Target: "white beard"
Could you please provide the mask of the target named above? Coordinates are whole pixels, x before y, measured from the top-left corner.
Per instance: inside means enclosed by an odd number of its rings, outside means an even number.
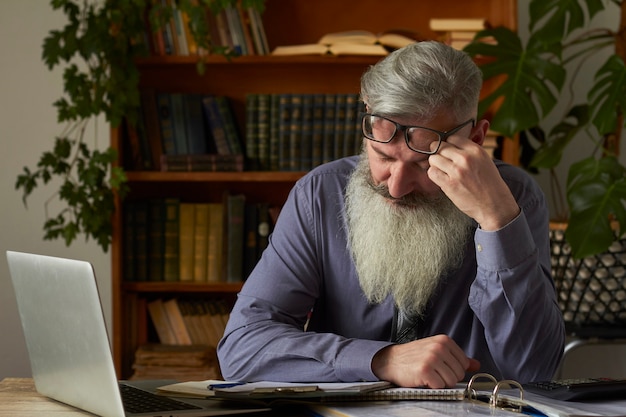
[[[421,315],[441,278],[448,272],[461,266],[467,241],[473,228],[473,221],[456,207],[443,193],[434,198],[413,194],[394,203],[387,198],[388,190],[383,186],[374,186],[371,177],[367,157],[364,151],[356,169],[351,176],[346,192],[346,209],[349,245],[361,286],[370,303],[381,303],[391,294],[398,308],[408,315]]]

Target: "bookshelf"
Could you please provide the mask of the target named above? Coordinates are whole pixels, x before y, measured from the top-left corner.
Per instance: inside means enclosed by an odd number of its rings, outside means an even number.
[[[265,202],[279,206],[284,202],[292,186],[304,172],[183,172],[127,171],[130,192],[124,200],[119,200],[113,221],[112,266],[113,355],[119,378],[129,378],[136,347],[157,340],[147,312],[147,303],[153,299],[170,297],[221,298],[232,304],[242,283],[150,282],[129,282],[124,276],[124,207],[129,201],[171,197],[190,202],[220,202],[225,191],[245,194],[247,201],[255,203]],[[381,57],[359,56],[292,56],[288,57],[266,56],[242,56],[230,60],[217,56],[208,58],[204,76],[197,73],[195,58],[186,56],[162,56],[140,59],[137,64],[141,74],[140,87],[170,92],[224,95],[230,99],[240,132],[244,133],[246,95],[250,93],[358,93],[361,73]],[[493,25],[502,25],[517,29],[517,6],[515,0],[432,0],[412,3],[409,8],[403,0],[389,0],[382,5],[376,0],[365,0],[358,3],[329,0],[267,0],[263,19],[270,49],[280,45],[316,42],[325,33],[357,29],[369,30],[375,33],[394,28],[408,28],[418,32],[425,38],[434,38],[435,34],[428,30],[429,18],[484,17]],[[503,149],[503,159],[516,164],[517,150],[515,142],[506,140]],[[111,133],[111,144],[121,152],[120,160],[124,160],[121,132],[114,129]]]

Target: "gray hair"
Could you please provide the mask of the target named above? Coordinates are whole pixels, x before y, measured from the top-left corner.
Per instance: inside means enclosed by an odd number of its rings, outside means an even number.
[[[475,114],[482,84],[482,75],[480,70],[467,54],[442,43],[434,41],[424,41],[415,43],[395,51],[367,70],[361,78],[361,97],[372,113],[388,116],[412,116],[427,120],[436,113],[444,110],[450,112],[458,120]]]

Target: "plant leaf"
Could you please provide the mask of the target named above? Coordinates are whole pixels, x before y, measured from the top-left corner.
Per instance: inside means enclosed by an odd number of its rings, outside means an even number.
[[[585,128],[589,120],[589,109],[587,105],[579,105],[573,107],[562,121],[551,130],[547,139],[537,150],[529,165],[535,168],[550,169],[555,167],[560,163],[564,150],[581,130]]]
[[[567,1],[559,0],[531,0],[529,7],[530,20],[529,25],[530,31],[538,35],[538,38],[545,42],[550,43],[561,40],[577,29],[584,27],[596,14],[604,9],[604,5],[602,0]]]
[[[626,170],[615,157],[608,156],[598,159],[591,157],[585,159],[572,165],[568,174],[567,197],[571,212],[566,237],[572,248],[572,255],[577,258],[582,258],[605,251],[615,239],[615,234],[611,226],[611,220],[615,219],[621,224],[626,224],[626,211],[623,206],[626,199]]]
[[[592,120],[601,135],[616,131],[618,114],[623,114],[624,109],[626,109],[626,67],[621,59],[616,55],[612,55],[600,69],[596,74],[595,82],[588,95],[593,116]]]
[[[521,131],[536,126],[541,119],[554,108],[560,91],[565,81],[566,72],[558,62],[560,51],[560,45],[536,41],[532,35],[525,50],[518,35],[509,29],[501,27],[478,32],[476,40],[463,49],[470,55],[485,57],[486,62],[480,66],[485,80],[504,75],[504,79],[494,92],[482,99],[478,109],[481,115],[494,103],[499,100],[499,107],[491,121],[491,129],[510,137]],[[492,37],[497,44],[479,42],[482,37]]]

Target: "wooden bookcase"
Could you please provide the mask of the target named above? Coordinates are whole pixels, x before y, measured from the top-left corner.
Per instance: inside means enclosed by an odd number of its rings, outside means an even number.
[[[149,57],[138,62],[141,86],[171,92],[225,95],[230,98],[241,131],[245,133],[245,95],[249,93],[333,93],[358,92],[361,73],[379,57],[349,57],[305,56],[294,57],[244,56],[229,61],[220,57],[210,57],[204,75],[197,74],[195,57]],[[339,0],[267,0],[263,19],[270,48],[283,45],[315,42],[326,33],[348,30],[363,29],[376,33],[395,28],[407,28],[418,32],[425,38],[434,38],[435,34],[428,30],[429,18],[485,17],[492,26],[503,25],[516,30],[517,23],[517,0],[427,0],[416,2],[401,0],[351,2]],[[118,375],[122,378],[129,378],[136,346],[152,340],[146,302],[151,298],[172,296],[223,297],[232,303],[242,284],[213,284],[142,282],[126,282],[123,275],[123,202],[118,200],[118,208],[113,220],[114,228],[112,249],[113,353]],[[304,174],[299,172],[152,172],[128,171],[129,199],[173,197],[192,202],[218,202],[225,190],[246,195],[247,201],[281,205],[296,180]],[[516,164],[517,154],[515,141],[507,141],[502,158]],[[123,149],[119,132],[112,129],[111,144],[119,150]]]

